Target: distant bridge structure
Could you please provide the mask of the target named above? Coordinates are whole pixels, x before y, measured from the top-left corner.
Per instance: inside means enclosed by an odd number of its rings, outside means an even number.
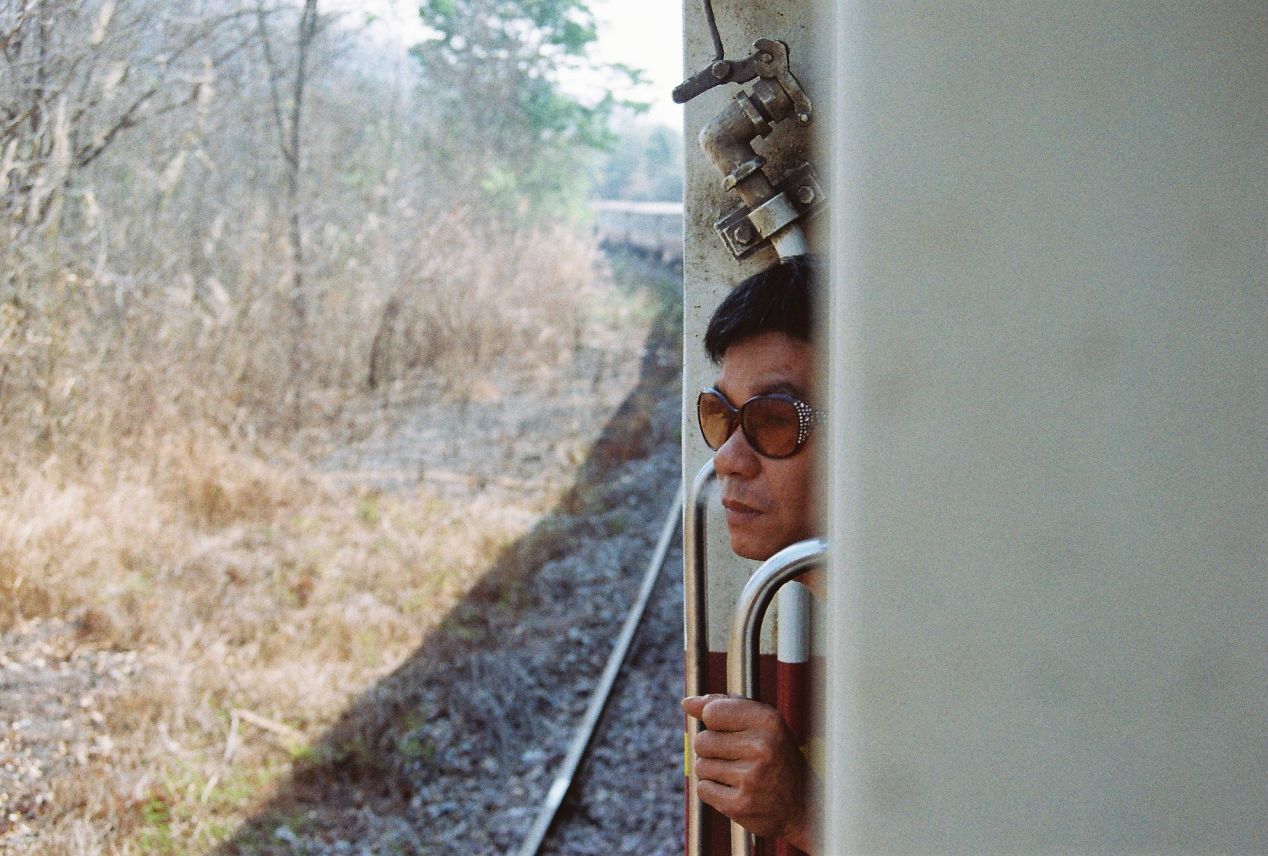
[[[595,214],[595,230],[601,244],[606,247],[618,247],[658,258],[663,262],[681,264],[683,257],[683,205],[680,201],[666,202],[637,202],[618,200],[599,200],[591,203]]]

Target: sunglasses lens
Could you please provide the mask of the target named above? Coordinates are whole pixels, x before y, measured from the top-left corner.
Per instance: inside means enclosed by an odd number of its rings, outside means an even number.
[[[706,443],[711,449],[716,450],[727,440],[733,429],[732,417],[723,401],[715,394],[708,392],[702,392],[698,399],[698,415],[701,432]]]
[[[797,449],[799,423],[797,410],[791,402],[780,398],[757,398],[748,402],[743,411],[743,429],[756,451],[768,457],[777,458],[791,456]]]

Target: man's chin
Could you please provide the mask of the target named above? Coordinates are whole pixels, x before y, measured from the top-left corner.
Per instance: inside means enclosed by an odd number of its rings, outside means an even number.
[[[731,548],[736,555],[742,558],[760,561],[764,561],[777,552],[777,548],[772,548],[764,539],[754,538],[741,533],[740,534],[732,533],[731,538]]]
[[[807,534],[780,532],[776,533],[760,532],[735,527],[729,529],[730,542],[732,550],[738,557],[759,561],[765,561],[784,548],[811,536]]]

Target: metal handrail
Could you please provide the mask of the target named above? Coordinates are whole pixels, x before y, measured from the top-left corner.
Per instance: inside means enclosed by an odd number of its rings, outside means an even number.
[[[685,687],[688,696],[705,694],[708,650],[706,583],[707,542],[706,535],[707,511],[706,496],[709,487],[716,478],[712,457],[701,469],[693,480],[684,504],[683,537],[684,585]],[[688,766],[686,856],[704,856],[704,828],[702,804],[696,790],[697,780],[694,765],[690,763],[690,753],[685,751],[685,761]],[[702,726],[699,720],[687,716],[686,727],[687,748],[691,747]]]
[[[809,570],[823,564],[827,553],[827,541],[823,538],[813,538],[790,545],[764,562],[751,576],[738,599],[730,630],[727,663],[727,693],[755,699],[757,684],[757,667],[760,649],[760,632],[767,609],[780,587]],[[731,856],[750,856],[754,851],[753,835],[733,820],[731,827]]]

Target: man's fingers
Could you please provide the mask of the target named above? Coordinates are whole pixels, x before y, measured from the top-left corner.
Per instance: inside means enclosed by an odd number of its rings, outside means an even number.
[[[705,730],[697,734],[694,743],[694,750],[696,755],[702,758],[713,758],[727,760],[735,760],[746,757],[752,754],[752,741],[748,736],[742,733]]]
[[[721,694],[706,694],[708,695],[690,696],[683,699],[680,704],[685,713],[695,719],[702,719],[704,709],[711,701],[728,698],[728,696]]]
[[[708,696],[690,696],[682,699],[680,704],[685,713],[689,716],[696,719],[700,719],[702,715],[703,709],[709,698]]]
[[[782,719],[776,709],[764,703],[733,696],[719,696],[708,699],[701,709],[701,718],[706,728],[712,731],[733,732],[749,730],[778,730],[782,724]]]
[[[718,694],[701,695],[682,698],[681,705],[686,715],[702,720],[707,729],[717,731],[739,731],[755,728],[770,728],[782,721],[777,711],[769,705],[739,696]]]
[[[730,817],[736,810],[739,793],[738,789],[715,781],[702,779],[697,784],[696,792],[702,801]]]
[[[694,767],[694,771],[699,781],[709,781],[735,788],[741,785],[749,771],[749,765],[733,761],[709,758],[697,758]]]

